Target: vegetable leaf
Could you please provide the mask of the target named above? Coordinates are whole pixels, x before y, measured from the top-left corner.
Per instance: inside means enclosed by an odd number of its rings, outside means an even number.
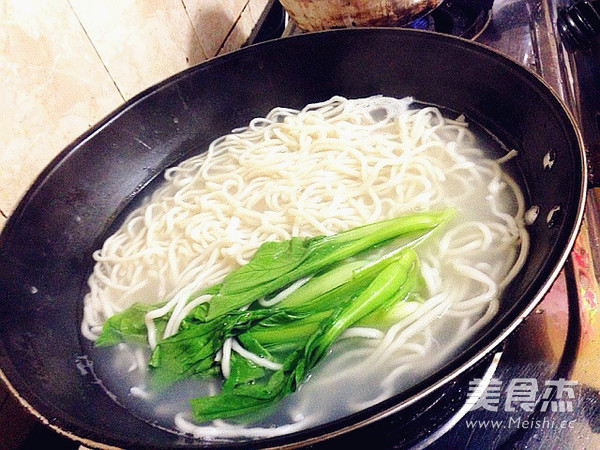
[[[197,421],[240,416],[260,410],[295,390],[327,353],[332,344],[343,331],[353,325],[385,326],[410,313],[412,308],[405,306],[408,300],[413,304],[424,285],[413,247],[431,231],[454,214],[454,210],[420,213],[354,228],[336,235],[263,243],[248,264],[228,274],[222,282],[196,292],[189,297],[188,302],[202,294],[212,294],[210,302],[200,304],[184,318],[177,333],[159,342],[154,349],[150,361],[151,385],[156,389],[186,377],[201,377],[218,374],[222,363],[215,358],[228,338],[235,338],[245,350],[273,362],[282,362],[282,369],[274,370],[264,367],[254,358],[246,358],[234,351],[229,360],[229,376],[218,395],[191,400],[193,415]],[[135,305],[108,319],[95,345],[111,345],[122,341],[147,343],[145,314],[158,306]],[[365,252],[393,241],[397,248],[375,260]],[[254,301],[276,295],[282,290],[287,290],[285,298],[270,308]],[[168,314],[154,321],[161,335],[169,318]],[[304,284],[288,289],[291,284],[303,278],[309,278]],[[404,244],[400,245],[395,239],[402,236]]]
[[[337,262],[355,255],[372,247],[402,235],[427,232],[447,220],[455,213],[449,209],[441,212],[416,213],[411,215],[387,220],[354,228],[335,235],[309,238],[303,242],[288,246],[292,263],[286,265],[278,261],[274,263],[274,272],[278,273],[277,277],[267,276],[269,264],[266,259],[261,258],[259,266],[259,274],[270,281],[260,284],[255,283],[251,280],[243,280],[244,277],[253,278],[253,270],[245,270],[245,265],[230,274],[230,279],[236,282],[226,290],[224,285],[220,292],[212,298],[206,317],[209,320],[248,304],[285,286],[301,278],[315,273]],[[283,246],[271,248],[270,244],[267,253],[275,253],[279,259],[287,257]],[[243,287],[241,291],[234,289],[235,285]],[[301,248],[305,248],[304,255],[299,254]],[[260,247],[256,254],[263,254]],[[241,279],[236,273],[242,272]],[[285,272],[285,267],[293,268]],[[271,243],[263,243],[264,247]]]
[[[243,292],[262,284],[272,281],[296,268],[306,257],[307,253],[307,244],[306,240],[294,237],[289,240],[280,242],[266,242],[259,247],[250,261],[245,265],[230,273],[224,278],[220,292],[223,295],[234,294],[238,292]]]
[[[159,307],[156,305],[149,305],[136,303],[122,312],[112,316],[105,322],[99,337],[95,342],[95,346],[109,346],[117,344],[121,342],[127,342],[147,345],[147,329],[145,323],[145,317],[146,313]],[[169,316],[157,320],[157,329],[164,330]]]
[[[199,323],[195,326],[181,331],[157,344],[150,359],[151,373],[151,381],[153,388],[159,389],[176,381],[187,377],[207,375],[214,373],[213,369],[216,365],[214,359],[214,355],[221,348],[224,337],[224,333],[219,322],[214,321],[206,323]]]
[[[416,255],[413,249],[407,249],[402,252],[401,259],[384,268],[361,294],[338,307],[333,313],[323,320],[318,329],[310,335],[304,346],[293,351],[285,360],[281,369],[273,372],[266,382],[237,385],[224,385],[222,391],[217,395],[192,399],[190,403],[194,419],[201,422],[218,418],[230,418],[260,410],[294,391],[307,377],[309,373],[324,357],[335,340],[344,330],[394,297],[406,282],[410,272],[416,262]]]

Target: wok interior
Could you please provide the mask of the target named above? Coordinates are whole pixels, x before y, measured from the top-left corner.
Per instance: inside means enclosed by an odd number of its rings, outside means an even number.
[[[353,98],[379,94],[401,97],[409,95],[423,102],[460,112],[498,137],[509,148],[519,151],[517,175],[530,205],[539,206],[539,217],[530,229],[531,249],[527,266],[507,290],[494,323],[461,356],[429,380],[385,405],[401,402],[430,383],[441,380],[499,338],[540,295],[565,258],[581,214],[584,180],[583,157],[577,133],[560,104],[542,83],[523,68],[469,42],[430,33],[410,30],[354,29],[304,35],[263,44],[209,61],[182,73],[139,95],[66,149],[38,179],[9,220],[0,238],[0,368],[8,382],[37,414],[62,431],[91,441],[130,447],[183,447],[193,442],[144,423],[116,404],[94,379],[79,331],[83,295],[92,265],[91,254],[99,246],[121,211],[166,167],[191,154],[203,151],[209,142],[277,106],[296,108],[337,95]],[[377,408],[321,431],[356,421],[381,409]],[[550,223],[546,219],[555,207],[561,208]],[[543,159],[550,152],[553,164],[550,169]],[[310,430],[294,438],[310,437]]]

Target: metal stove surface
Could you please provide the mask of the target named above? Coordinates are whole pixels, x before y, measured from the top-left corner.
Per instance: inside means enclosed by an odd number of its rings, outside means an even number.
[[[408,424],[392,419],[384,424],[343,439],[340,444],[362,443],[386,448],[477,449],[525,448],[530,449],[600,449],[600,316],[598,300],[600,296],[597,273],[600,266],[600,190],[589,189],[584,223],[569,261],[550,291],[535,311],[505,343],[485,366],[477,369],[441,395],[430,408],[425,408]],[[572,4],[566,0],[495,0],[491,6],[491,13],[482,28],[468,37],[497,50],[541,76],[563,101],[579,123],[591,157],[600,150],[600,44],[595,44],[586,52],[569,53],[563,47],[556,25],[558,10]],[[267,39],[301,32],[293,23],[279,26],[278,36],[267,35]],[[477,400],[473,397],[476,380],[483,389]],[[276,13],[270,12],[269,21],[279,25]],[[490,6],[488,0],[461,0],[468,3],[485,2]],[[598,175],[592,170],[592,185],[598,182]]]

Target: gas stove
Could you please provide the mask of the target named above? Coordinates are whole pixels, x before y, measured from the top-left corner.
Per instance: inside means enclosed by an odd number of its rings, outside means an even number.
[[[600,314],[598,302],[600,291],[597,281],[600,267],[600,191],[593,188],[588,193],[586,216],[576,244],[569,261],[545,298],[510,338],[485,361],[440,392],[398,415],[339,438],[340,446],[361,443],[382,448],[485,449],[515,448],[540,449],[600,448]],[[541,76],[563,101],[580,126],[592,164],[600,149],[600,46],[588,31],[585,45],[565,45],[569,34],[558,30],[574,15],[576,24],[583,24],[578,9],[566,0],[448,0],[432,12],[411,22],[410,27],[456,35],[491,47]],[[277,1],[271,1],[249,43],[303,33],[287,16]],[[590,185],[600,184],[600,176],[590,164]],[[570,30],[579,36],[577,27]]]

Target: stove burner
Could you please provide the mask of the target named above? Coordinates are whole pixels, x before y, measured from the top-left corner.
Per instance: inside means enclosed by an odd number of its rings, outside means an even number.
[[[408,27],[433,31],[449,34],[469,39],[476,39],[479,35],[487,26],[491,18],[491,13],[492,1],[488,0],[479,1],[467,0],[447,0],[428,15],[417,19],[410,23]]]
[[[559,33],[562,38],[566,48],[571,51],[579,49],[587,50],[599,34],[600,36],[600,1],[582,0],[575,3],[569,7],[560,9],[558,13],[557,26]]]

